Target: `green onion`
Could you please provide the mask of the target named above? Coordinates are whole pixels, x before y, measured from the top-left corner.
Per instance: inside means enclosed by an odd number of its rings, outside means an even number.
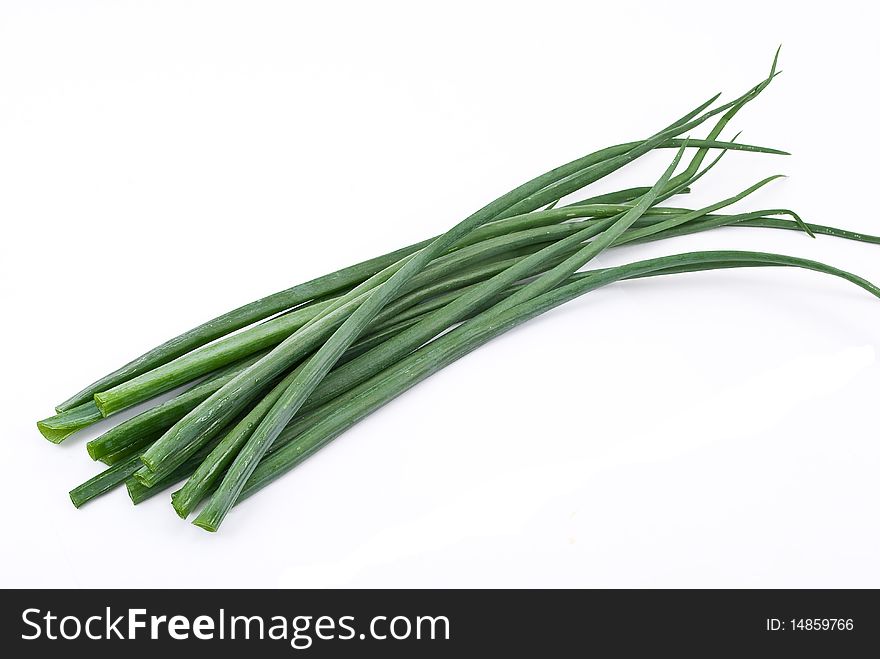
[[[69,493],[76,507],[124,483],[135,505],[185,479],[171,498],[176,513],[185,518],[207,499],[194,524],[215,532],[233,506],[301,462],[352,425],[426,377],[511,328],[590,291],[624,280],[727,268],[784,266],[808,269],[843,278],[880,297],[880,289],[854,274],[811,260],[762,252],[718,251],[677,254],[584,272],[580,271],[605,249],[671,238],[727,226],[795,230],[880,245],[880,237],[808,222],[786,207],[731,213],[720,212],[779,177],[770,176],[723,200],[695,209],[662,205],[674,196],[688,193],[729,151],[786,154],[779,150],[719,139],[729,122],[770,84],[777,74],[778,50],[767,77],[739,97],[715,107],[716,95],[648,138],[600,149],[555,168],[502,195],[440,235],[279,292],[233,310],[181,334],[95,382],[57,407],[58,414],[38,422],[39,431],[54,444],[110,415],[189,383],[191,388],[114,427],[87,444],[88,454],[110,466]],[[656,149],[676,149],[675,157],[655,183],[571,200],[570,196]],[[705,139],[692,139],[690,131],[713,119]],[[689,148],[694,151],[681,172],[675,172]],[[710,149],[720,153],[704,165]]]
[[[89,401],[67,409],[51,417],[38,421],[37,426],[42,435],[52,443],[58,444],[74,433],[99,421],[104,418],[94,401]]]
[[[134,455],[126,460],[118,462],[104,471],[73,489],[68,493],[74,506],[78,508],[90,500],[114,488],[122,483],[140,467],[139,455]]]
[[[87,450],[92,459],[98,460],[123,450],[129,449],[133,446],[143,447],[147,442],[154,440],[163,432],[224,384],[255,362],[260,356],[253,356],[240,362],[221,370],[209,378],[177,396],[121,423],[86,444]]]

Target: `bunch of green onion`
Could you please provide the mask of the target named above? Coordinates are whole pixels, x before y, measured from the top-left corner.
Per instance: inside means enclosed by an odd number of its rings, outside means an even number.
[[[729,151],[782,155],[784,151],[719,139],[730,120],[777,76],[775,57],[768,77],[739,97],[715,108],[716,96],[646,139],[608,147],[548,171],[496,199],[443,234],[289,288],[233,310],[173,338],[95,382],[56,407],[57,414],[37,423],[42,434],[54,444],[102,419],[190,383],[185,392],[119,424],[86,444],[89,455],[108,468],[69,492],[75,507],[124,484],[134,504],[182,483],[171,496],[174,509],[184,519],[201,506],[194,524],[215,532],[233,506],[287,472],[370,413],[430,375],[511,328],[590,291],[622,280],[724,268],[771,266],[799,267],[842,277],[880,298],[880,289],[860,277],[814,261],[776,254],[744,251],[709,251],[678,254],[602,269],[582,269],[603,250],[625,244],[665,239],[725,226],[785,229],[874,243],[880,238],[804,222],[792,210],[776,208],[733,214],[720,212],[778,177],[768,177],[727,198],[697,210],[662,203],[686,192]],[[675,154],[662,176],[650,186],[626,189],[560,205],[562,201],[657,148]],[[715,120],[704,140],[684,137],[711,119]],[[720,155],[706,164],[706,157],[713,149]]]

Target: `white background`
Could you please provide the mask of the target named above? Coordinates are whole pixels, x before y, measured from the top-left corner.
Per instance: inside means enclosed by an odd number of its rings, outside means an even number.
[[[38,435],[33,422],[74,391],[144,350],[222,311],[311,277],[438,233],[522,180],[596,148],[646,136],[720,90],[730,99],[764,77],[779,42],[783,75],[733,122],[727,135],[792,151],[791,158],[730,153],[687,201],[691,206],[725,197],[774,172],[789,174],[739,207],[793,206],[807,219],[880,234],[876,208],[877,3],[802,3],[435,3],[151,2],[4,2],[0,11],[0,280],[4,308],[0,582],[4,586],[359,586],[880,587],[878,392],[880,388],[880,301],[841,280],[803,271],[763,270],[697,274],[615,285],[582,298],[495,341],[396,400],[231,514],[216,536],[177,519],[164,495],[134,509],[120,491],[75,511],[65,493],[98,470],[83,450],[90,431],[54,447]],[[696,249],[757,249],[816,258],[880,281],[880,247],[770,230],[730,229],[603,254],[597,266]],[[602,190],[652,183],[672,154],[647,156],[595,189]]]

